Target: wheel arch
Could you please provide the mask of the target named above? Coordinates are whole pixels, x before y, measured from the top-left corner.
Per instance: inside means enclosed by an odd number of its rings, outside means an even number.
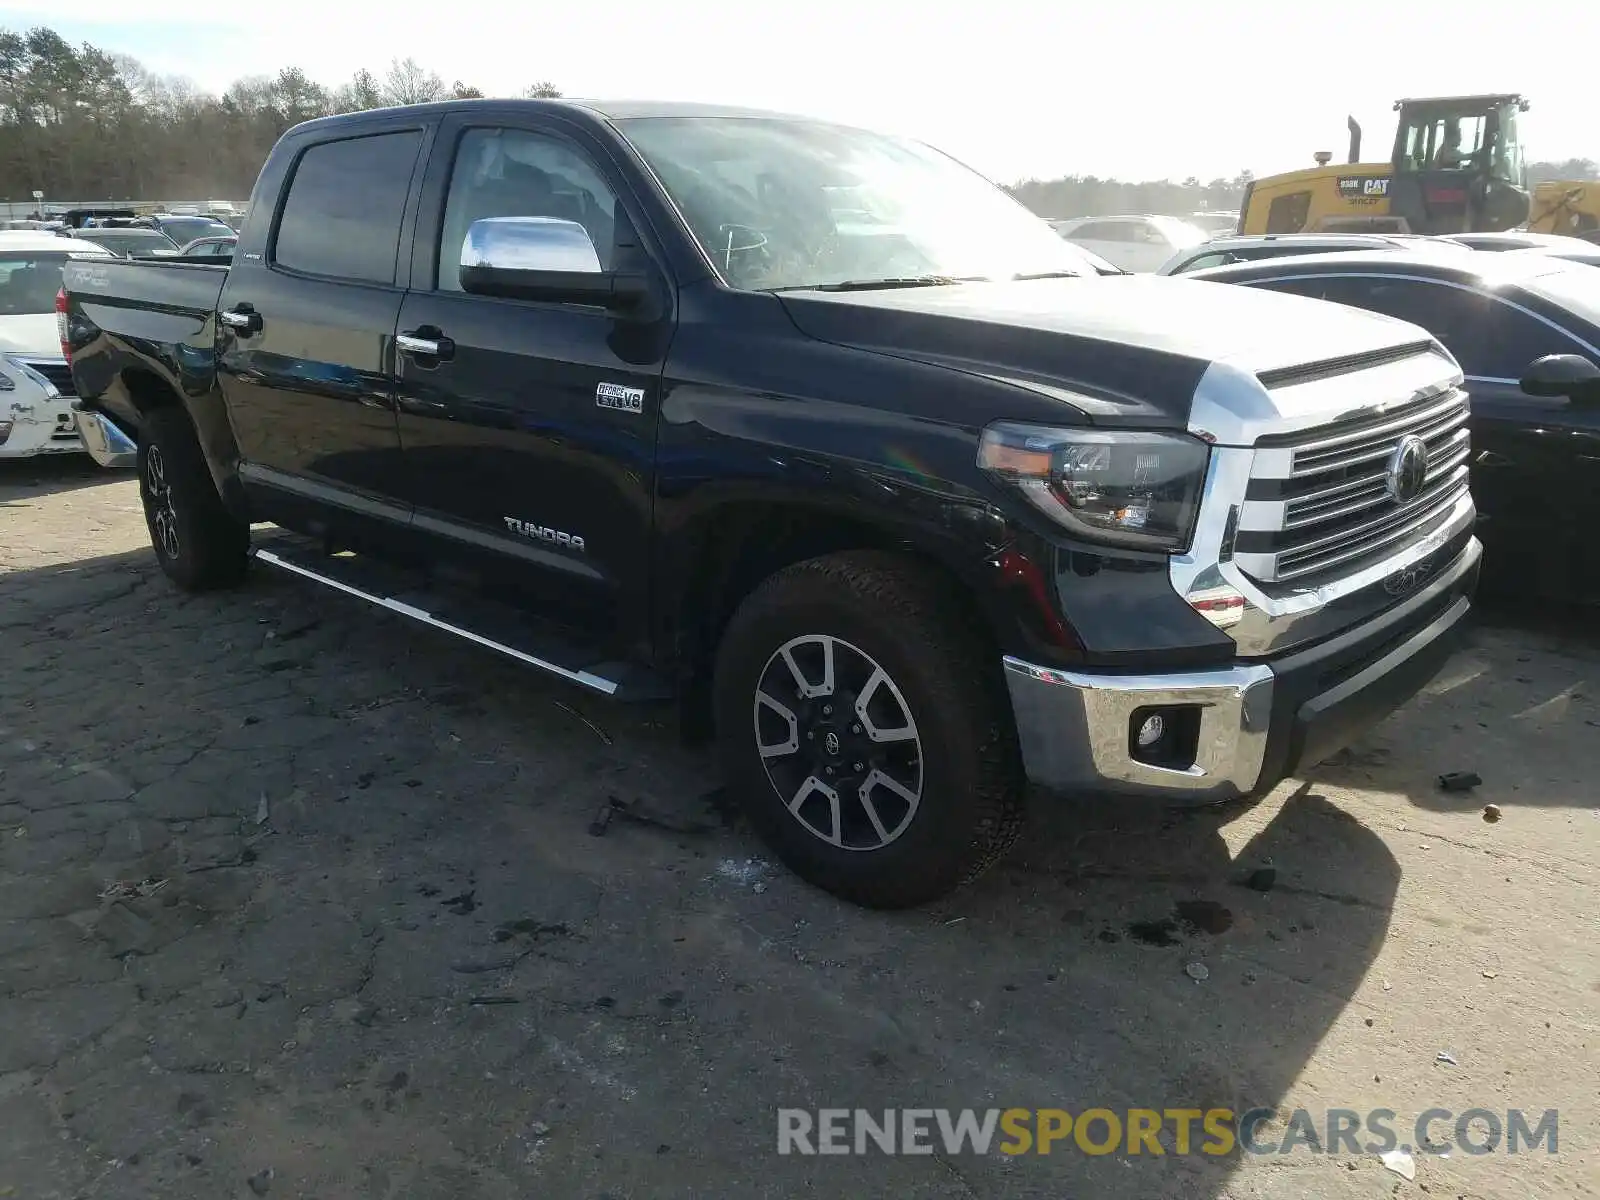
[[[152,412],[174,409],[184,411],[197,433],[208,468],[220,494],[229,508],[243,515],[246,501],[237,481],[238,449],[218,390],[187,391],[154,365],[140,361],[124,364],[95,407],[103,409],[120,424],[131,423],[134,427],[123,430],[136,440],[142,440],[142,426]]]
[[[850,551],[872,550],[916,565],[937,578],[975,635],[993,647],[998,614],[986,600],[977,575],[984,563],[975,555],[967,570],[946,546],[932,546],[888,524],[834,509],[823,502],[784,501],[726,504],[702,516],[689,534],[674,540],[681,550],[668,581],[659,639],[675,662],[685,699],[685,731],[695,742],[711,735],[710,682],[719,640],[742,602],[769,577],[796,563]]]

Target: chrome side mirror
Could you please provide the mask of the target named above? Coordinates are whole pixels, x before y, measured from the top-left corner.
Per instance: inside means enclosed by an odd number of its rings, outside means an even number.
[[[466,293],[504,298],[601,307],[640,321],[654,319],[652,277],[640,271],[604,271],[589,233],[581,224],[567,220],[539,217],[499,217],[476,220],[470,226],[461,250],[460,283]]]
[[[597,252],[586,228],[577,222],[554,218],[513,216],[479,219],[471,223],[461,249],[460,266],[464,272],[469,268],[504,270],[600,274],[602,270]]]

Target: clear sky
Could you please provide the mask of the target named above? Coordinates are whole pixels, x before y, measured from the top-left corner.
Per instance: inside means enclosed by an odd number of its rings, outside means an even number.
[[[961,4],[927,0],[745,0],[596,0],[567,4],[483,0],[455,5],[404,0],[291,0],[71,6],[56,0],[0,0],[0,26],[17,29],[46,23],[70,39],[133,55],[160,73],[185,75],[207,90],[220,91],[235,77],[297,65],[321,83],[338,84],[363,65],[380,74],[391,59],[411,55],[443,77],[507,95],[546,77],[570,96],[700,100],[809,113],[919,136],[1002,181],[1077,173],[1137,179],[1230,176],[1246,166],[1260,175],[1310,164],[1318,148],[1343,159],[1347,111],[1366,127],[1366,159],[1386,160],[1393,131],[1392,100],[1404,95],[1520,90],[1533,100],[1522,129],[1531,159],[1600,156],[1600,131],[1593,91],[1600,34],[1600,4],[1581,0],[1519,10],[1476,0],[1348,0],[1336,5],[1263,0],[1136,0],[1132,3],[1050,3],[1046,0],[998,0]]]

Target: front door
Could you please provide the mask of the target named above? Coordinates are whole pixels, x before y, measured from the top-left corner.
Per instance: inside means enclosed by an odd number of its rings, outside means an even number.
[[[437,556],[469,571],[476,586],[515,591],[539,611],[637,647],[649,605],[649,557],[656,426],[670,317],[642,324],[591,306],[514,300],[466,294],[459,283],[460,249],[472,220],[502,216],[539,216],[575,221],[587,229],[603,268],[620,240],[633,244],[624,187],[604,153],[558,122],[519,114],[503,123],[461,117],[444,123],[420,210],[413,284],[399,312],[398,418],[418,533],[430,535]]]
[[[310,143],[294,164],[281,214],[264,255],[232,269],[218,305],[219,377],[241,458],[240,475],[263,516],[337,540],[355,540],[408,519],[393,395],[392,343],[402,295],[396,276],[400,231],[423,140],[423,130],[412,128]]]

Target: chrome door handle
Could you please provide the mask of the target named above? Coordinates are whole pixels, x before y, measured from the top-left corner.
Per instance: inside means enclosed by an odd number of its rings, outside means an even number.
[[[420,337],[408,334],[399,334],[396,338],[396,345],[399,350],[406,353],[434,357],[440,354],[441,347],[437,340]]]
[[[218,318],[224,325],[247,334],[258,332],[262,329],[263,324],[261,316],[252,309],[242,306],[238,309],[221,311]]]
[[[395,340],[398,351],[420,359],[431,359],[435,362],[418,364],[427,367],[452,359],[456,344],[434,326],[425,325],[412,331],[397,334]]]

